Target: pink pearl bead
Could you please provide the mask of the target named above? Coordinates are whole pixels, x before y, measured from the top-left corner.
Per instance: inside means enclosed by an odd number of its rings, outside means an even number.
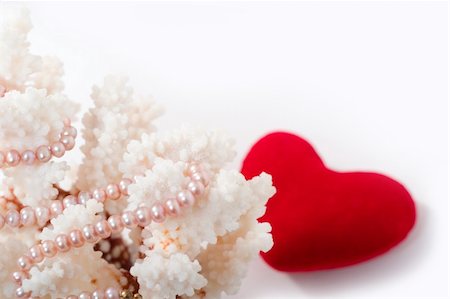
[[[17,263],[18,266],[21,271],[29,271],[31,268],[33,264],[30,258],[31,257],[26,256],[22,256],[18,258]]]
[[[15,294],[16,292],[16,297],[19,298],[27,298],[31,295],[30,294],[29,292],[25,292],[23,288],[24,287],[19,287],[18,289],[17,287]]]
[[[67,208],[71,206],[77,205],[77,199],[76,197],[72,195],[70,195],[66,196],[63,200],[63,204],[64,208]]]
[[[201,171],[201,170],[200,166],[194,163],[192,163],[188,165],[187,170],[187,174],[190,176],[194,175],[194,174],[202,172]]]
[[[95,290],[92,294],[92,299],[104,299],[105,297],[104,292],[100,290]]]
[[[201,181],[201,174],[198,172],[194,173],[193,173],[188,176],[194,181]]]
[[[168,214],[168,215],[175,216],[179,215],[179,214],[181,211],[180,206],[177,200],[173,198],[174,199],[168,199],[165,203],[164,207]]]
[[[78,297],[78,299],[92,299],[92,296],[90,292],[82,292]]]
[[[109,184],[106,188],[106,194],[109,199],[115,200],[119,198],[120,196],[120,190],[118,185],[116,184]]]
[[[51,145],[51,151],[52,155],[59,158],[63,156],[65,153],[65,149],[64,145],[60,142],[56,142]]]
[[[21,286],[22,284],[22,280],[23,280],[21,275],[20,273],[22,272],[13,272],[12,277],[12,278],[14,282],[17,286]]]
[[[106,193],[104,189],[100,188],[98,188],[93,191],[92,195],[95,200],[99,202],[104,202],[106,199]]]
[[[139,207],[141,208],[136,209],[134,213],[137,220],[139,226],[144,227],[151,223],[152,219],[152,216],[151,209],[147,207]]]
[[[191,192],[186,190],[178,193],[176,198],[178,202],[182,207],[191,206],[195,203],[195,198]]]
[[[123,222],[125,226],[126,227],[131,229],[136,227],[138,223],[136,217],[134,213],[130,211],[123,212],[121,217]]]
[[[0,229],[2,229],[3,228],[5,224],[5,220],[4,215],[3,217],[0,213]]]
[[[44,163],[49,161],[51,158],[51,151],[48,146],[42,145],[43,146],[39,146],[36,151],[36,157],[39,161]]]
[[[76,128],[75,128],[71,126],[65,126],[62,131],[61,134],[62,138],[64,136],[72,136],[74,139],[77,135],[77,131]]]
[[[128,190],[129,185],[132,184],[132,180],[127,178],[123,178],[119,183],[119,187],[120,191],[123,195],[129,195]]]
[[[53,200],[50,206],[50,211],[52,216],[55,217],[59,215],[63,212],[63,204],[61,200]]]
[[[15,285],[21,286],[24,279],[28,278],[28,277],[25,273],[20,271],[15,271],[17,272],[13,272],[12,275],[13,281],[17,284]]]
[[[66,252],[70,250],[70,242],[68,236],[64,234],[59,234],[55,239],[55,243],[58,250],[58,251],[62,252]]]
[[[105,298],[108,299],[120,299],[119,295],[119,291],[115,288],[108,288],[107,290],[106,288],[105,294]]]
[[[83,246],[85,244],[85,240],[82,233],[79,229],[75,229],[71,231],[68,236],[71,244],[74,248],[78,248]]]
[[[21,209],[20,214],[21,222],[23,226],[30,226],[35,224],[36,220],[35,214],[33,208],[29,207],[24,207],[26,208]]]
[[[6,220],[6,224],[14,228],[19,226],[20,224],[20,213],[15,210],[9,210],[6,215],[5,220]]]
[[[34,152],[30,150],[26,150],[26,151],[22,153],[22,158],[21,158],[24,163],[28,165],[32,165],[35,161],[36,157]]]
[[[197,182],[203,185],[204,186],[206,186],[207,182],[207,180],[205,176],[201,173],[196,173],[190,176],[190,177],[193,182]]]
[[[124,223],[123,223],[121,218],[120,215],[113,215],[109,217],[108,222],[111,228],[113,234],[114,233],[121,233],[124,228]]]
[[[165,219],[165,211],[162,205],[158,203],[151,208],[151,213],[153,221],[160,223],[164,221]]]
[[[41,250],[41,246],[39,245],[33,245],[29,250],[28,255],[31,259],[32,262],[36,264],[36,263],[40,263],[44,258],[43,252]]]
[[[45,207],[38,207],[36,208],[35,209],[36,221],[39,226],[44,226],[50,218],[50,212],[49,208]]]
[[[96,243],[99,239],[99,237],[96,232],[95,229],[94,225],[90,224],[88,224],[82,228],[82,233],[85,240],[89,243]]]
[[[198,196],[202,194],[205,188],[203,184],[199,182],[190,181],[187,186],[187,188],[194,196]]]
[[[64,145],[65,150],[68,151],[72,150],[75,146],[75,139],[71,136],[63,136],[60,138],[60,142]]]
[[[95,232],[103,239],[104,239],[108,238],[111,234],[112,233],[111,228],[106,220],[101,220],[95,224]]]
[[[91,194],[89,192],[81,191],[78,195],[78,200],[77,200],[79,204],[87,205],[86,204],[89,199],[91,199]]]
[[[58,249],[55,242],[51,240],[46,240],[42,242],[41,247],[42,252],[45,257],[50,257],[48,258],[54,257],[57,253]]]
[[[15,150],[11,150],[6,153],[6,157],[5,160],[7,165],[11,167],[17,166],[20,163],[21,157],[19,152]]]
[[[5,162],[6,157],[4,153],[0,151],[0,168],[2,168],[5,164],[6,160]]]

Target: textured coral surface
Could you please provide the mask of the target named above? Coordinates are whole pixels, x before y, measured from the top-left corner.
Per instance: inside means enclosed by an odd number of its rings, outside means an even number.
[[[46,207],[70,194],[77,195],[81,191],[89,192],[125,178],[133,180],[127,194],[115,200],[98,201],[93,194],[84,204],[68,205],[61,214],[41,226],[23,226],[15,227],[5,224],[0,232],[0,298],[13,298],[16,287],[10,276],[17,269],[16,261],[31,246],[115,214],[161,203],[180,191],[188,183],[185,172],[188,165],[200,165],[209,178],[205,190],[194,204],[186,208],[177,216],[169,217],[162,223],[152,222],[142,227],[127,229],[100,244],[88,243],[39,262],[30,271],[30,278],[23,280],[23,290],[41,298],[58,298],[82,292],[108,288],[130,289],[145,298],[217,298],[224,294],[233,294],[238,291],[250,260],[256,257],[260,251],[268,251],[273,245],[269,224],[256,221],[264,214],[266,202],[275,192],[270,176],[264,173],[248,181],[236,170],[226,169],[226,165],[234,158],[233,143],[224,133],[196,128],[184,127],[171,132],[157,132],[153,122],[161,113],[161,108],[151,98],[135,96],[125,77],[107,76],[102,86],[93,88],[92,97],[94,106],[82,116],[82,125],[77,123],[78,104],[65,96],[62,80],[62,65],[57,59],[31,55],[27,35],[32,27],[28,11],[0,8],[0,51],[0,151],[7,152],[13,149],[22,152],[56,140],[69,118],[81,133],[83,162],[74,169],[61,158],[52,158],[49,162],[24,164],[13,167],[0,168],[0,214],[3,218],[8,211],[21,209],[25,206],[33,208]],[[74,172],[78,174],[67,190],[63,190],[61,182]]]

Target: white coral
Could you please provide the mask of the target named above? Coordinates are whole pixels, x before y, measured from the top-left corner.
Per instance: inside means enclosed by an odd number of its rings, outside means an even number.
[[[7,276],[16,269],[15,260],[30,246],[42,240],[52,240],[58,235],[97,221],[106,215],[163,202],[183,189],[189,181],[185,173],[187,165],[194,162],[200,165],[208,177],[208,186],[193,206],[184,208],[178,217],[169,217],[162,223],[153,222],[143,229],[123,230],[122,237],[128,247],[133,265],[129,271],[140,284],[140,293],[145,298],[165,299],[186,298],[218,298],[223,294],[237,293],[251,259],[272,246],[269,224],[256,221],[264,214],[266,202],[275,192],[269,175],[263,174],[248,181],[237,171],[224,169],[235,156],[233,140],[221,132],[186,127],[167,133],[155,133],[154,119],[160,115],[162,109],[148,97],[136,97],[124,77],[106,77],[103,87],[94,87],[91,95],[95,105],[83,117],[85,145],[81,148],[85,158],[78,170],[77,189],[86,191],[118,182],[123,177],[135,179],[128,189],[129,195],[115,201],[107,200],[104,205],[91,199],[85,205],[70,206],[41,231],[37,228],[3,229],[0,234],[0,298],[11,298],[15,288]],[[0,30],[0,85],[6,88],[6,95],[0,94],[0,129],[1,151],[15,149],[23,151],[57,140],[65,118],[73,118],[78,107],[62,95],[62,68],[59,60],[30,54],[27,38],[31,25],[27,11],[20,10],[5,17],[9,25]],[[108,287],[122,287],[124,280],[122,273],[101,257],[101,253],[94,250],[94,244],[86,245],[44,260],[30,271],[31,277],[23,282],[24,289],[41,298],[55,298]],[[49,205],[52,199],[63,195],[58,186],[71,170],[65,162],[53,161],[46,164],[23,165],[3,170],[0,179],[0,213],[25,205]]]
[[[86,113],[83,119],[84,126],[83,135],[86,143],[80,148],[84,154],[84,159],[78,171],[77,187],[82,190],[92,190],[99,187],[104,187],[110,183],[118,183],[124,174],[118,170],[128,143],[132,140],[139,139],[144,132],[153,132],[155,128],[152,121],[162,113],[161,107],[155,104],[151,97],[140,97],[134,96],[132,88],[127,85],[127,78],[116,76],[107,76],[102,87],[94,86],[91,96],[95,106]],[[111,214],[120,212],[127,205],[124,200],[106,202],[106,210]]]
[[[10,229],[6,227],[2,229],[0,236],[0,298],[14,298],[14,293],[16,286],[11,279],[11,273],[16,270],[17,266],[16,261],[30,246],[34,244],[37,239],[37,228],[21,229],[20,231],[17,229]]]
[[[171,255],[165,256],[150,253],[144,260],[136,263],[131,270],[131,274],[137,277],[140,285],[140,294],[145,298],[174,298],[178,295],[194,296],[195,290],[202,288],[207,284],[207,280],[200,274],[201,267],[198,261],[191,261],[187,255],[180,253],[175,253]]]
[[[34,149],[41,145],[49,145],[50,142],[55,142],[59,140],[59,136],[64,126],[64,120],[68,118],[74,120],[79,105],[68,100],[66,96],[60,94],[48,95],[45,89],[37,89],[29,87],[24,92],[14,91],[7,92],[0,100],[0,109],[1,113],[0,122],[0,131],[1,149],[15,149],[21,151],[28,149]]]
[[[221,170],[217,173],[211,170],[222,168],[226,158],[232,156],[232,149],[227,138],[218,133],[203,132],[200,145],[195,147],[196,141],[189,138],[198,138],[200,131],[183,129],[181,133],[172,135],[178,140],[182,140],[185,147],[158,147],[154,144],[163,144],[156,133],[151,137],[144,136],[141,144],[134,143],[129,150],[139,150],[153,156],[163,156],[167,151],[169,159],[155,158],[151,170],[145,171],[143,177],[136,177],[136,183],[130,187],[129,203],[131,207],[151,204],[177,191],[185,183],[182,178],[183,166],[188,161],[200,161],[210,170],[210,185],[207,192],[193,208],[187,210],[180,216],[167,219],[163,224],[151,223],[142,233],[145,246],[142,251],[147,255],[146,260],[165,261],[175,254],[182,254],[187,257],[186,264],[193,263],[199,258],[202,278],[211,279],[201,290],[193,282],[190,288],[177,286],[184,291],[176,292],[176,287],[172,287],[171,291],[154,292],[153,288],[162,284],[160,275],[149,276],[138,263],[132,268],[131,273],[137,276],[139,281],[146,282],[140,287],[144,294],[152,294],[153,298],[176,298],[176,296],[197,296],[187,291],[191,288],[211,298],[217,298],[223,291],[231,294],[237,291],[248,263],[261,250],[266,251],[272,247],[269,224],[259,224],[256,219],[263,215],[266,202],[275,192],[269,175],[263,174],[247,182],[239,172],[228,170]],[[130,152],[122,166],[128,169],[140,167]],[[216,256],[217,263],[209,262],[208,256]],[[212,163],[208,163],[208,157],[212,157]],[[220,255],[229,255],[224,257],[220,262]],[[170,139],[163,136],[162,141]],[[185,157],[185,161],[176,161]],[[165,271],[174,271],[171,267]]]
[[[29,87],[23,92],[13,90],[6,93],[0,100],[0,109],[1,113],[0,122],[0,151],[5,152],[12,149],[22,152],[29,149],[34,150],[42,145],[48,145],[59,140],[59,136],[64,126],[64,119],[74,119],[79,105],[68,100],[66,96],[59,94],[48,95],[46,90]],[[14,196],[23,199],[23,204],[36,206],[56,197],[57,191],[53,185],[58,183],[64,179],[64,172],[68,170],[66,162],[56,162],[45,165],[37,163],[31,166],[22,166],[5,169],[6,180],[2,184],[13,189]]]
[[[181,191],[180,186],[183,186],[187,184],[188,180],[184,175],[185,163],[179,162],[176,163],[170,160],[166,160],[159,158],[155,158],[154,163],[154,168],[146,170],[144,176],[137,176],[135,179],[135,183],[129,187],[129,191],[130,195],[128,199],[128,204],[127,209],[132,210],[142,205],[151,206],[157,202],[161,202],[169,196]]]
[[[219,298],[223,292],[229,295],[236,294],[239,290],[242,280],[246,275],[248,263],[258,255],[260,251],[267,252],[273,245],[273,241],[270,234],[271,228],[268,223],[258,223],[253,215],[247,215],[240,220],[240,225],[239,229],[222,237],[219,237],[217,243],[209,245],[207,249],[201,252],[198,258],[203,266],[202,274],[208,279],[208,283],[204,289],[205,298]]]
[[[23,282],[24,290],[33,291],[33,295],[44,296],[51,293],[52,297],[64,297],[69,294],[78,294],[85,290],[92,291],[98,288],[106,288],[110,286],[116,287],[120,287],[119,281],[122,276],[120,272],[112,265],[101,258],[101,253],[94,251],[93,244],[87,244],[81,248],[74,249],[66,253],[60,253],[56,257],[46,260],[38,267],[33,268],[30,272],[31,278]],[[66,209],[63,214],[52,220],[53,228],[46,228],[39,235],[39,240],[52,240],[59,234],[63,233],[67,234],[73,229],[82,227],[87,224],[90,224],[101,219],[98,213],[103,212],[103,205],[92,199],[88,201],[86,206],[81,205],[71,206]]]
[[[45,89],[50,94],[55,94],[61,92],[63,88],[63,84],[61,79],[63,72],[62,64],[58,59],[51,57],[43,57],[31,54],[29,50],[30,44],[27,39],[28,34],[32,27],[29,12],[25,8],[21,9],[12,9],[2,6],[0,12],[2,14],[0,30],[0,84],[8,90],[18,90],[23,92],[28,87],[32,86],[41,89]]]
[[[200,128],[196,128],[184,126],[179,129],[167,133],[143,134],[141,140],[137,141],[131,141],[124,156],[123,161],[120,165],[120,170],[127,176],[142,174],[148,169],[152,167],[156,157],[162,157],[173,161],[194,162],[200,163],[210,171],[217,171],[236,156],[233,147],[235,142],[222,132],[218,131],[206,131]]]
[[[20,198],[23,205],[35,207],[40,206],[49,206],[52,199],[56,198],[58,194],[58,190],[54,186],[65,178],[65,174],[69,169],[66,162],[51,162],[46,164],[36,165],[32,167],[23,165],[5,170],[4,188],[12,190],[16,198]]]
[[[127,79],[123,77],[110,76],[105,79],[104,86],[100,87],[94,86],[92,96],[95,106],[83,118],[84,129],[83,135],[85,143],[81,148],[84,155],[84,161],[79,170],[78,188],[86,190],[104,186],[112,182],[118,182],[123,174],[117,169],[122,159],[128,143],[132,140],[139,139],[144,132],[151,132],[155,130],[153,121],[162,111],[160,107],[154,103],[150,97],[134,97],[133,91],[127,84]]]

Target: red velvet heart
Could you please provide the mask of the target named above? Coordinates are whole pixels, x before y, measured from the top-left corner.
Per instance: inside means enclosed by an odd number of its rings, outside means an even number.
[[[262,254],[265,261],[274,268],[283,271],[307,271],[340,267],[358,263],[384,253],[404,239],[415,223],[415,206],[412,198],[406,189],[399,183],[381,174],[358,172],[341,173],[328,169],[308,142],[293,134],[278,132],[265,136],[254,145],[243,162],[242,173],[248,179],[264,171],[272,175],[277,194],[268,202],[266,214],[259,221],[271,223],[273,230],[274,247],[267,253]]]

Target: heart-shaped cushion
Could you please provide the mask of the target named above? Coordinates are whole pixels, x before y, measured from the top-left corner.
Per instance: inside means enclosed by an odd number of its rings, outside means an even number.
[[[272,175],[277,194],[268,202],[266,214],[259,221],[271,223],[274,245],[270,251],[262,254],[265,261],[274,268],[283,271],[307,271],[340,267],[362,262],[385,252],[404,239],[415,224],[415,203],[403,185],[388,177],[377,173],[357,172],[342,173],[328,169],[309,143],[296,135],[277,131],[268,135],[259,140],[251,149],[243,163],[242,172],[247,179],[259,174],[263,171]]]

